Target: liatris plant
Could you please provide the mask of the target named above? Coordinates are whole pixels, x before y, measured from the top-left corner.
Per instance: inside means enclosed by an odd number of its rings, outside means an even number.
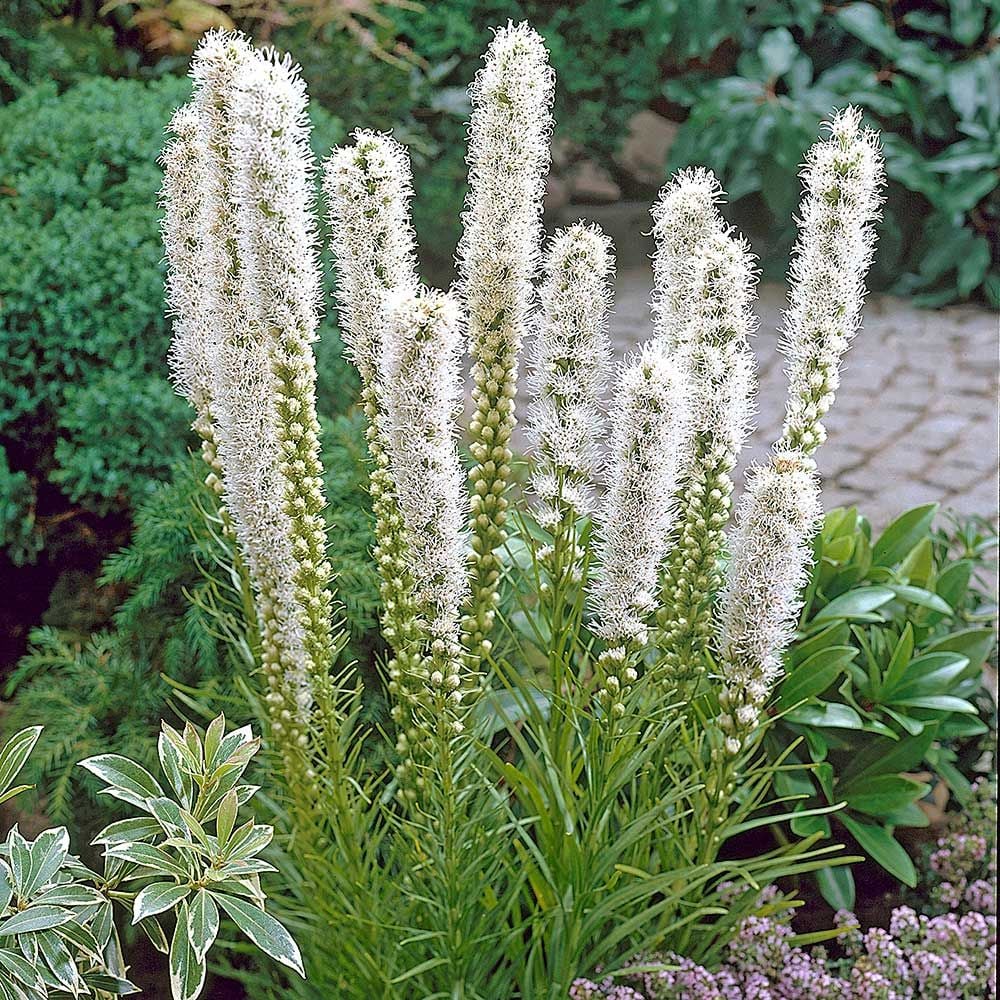
[[[613,248],[597,227],[577,223],[542,245],[540,214],[554,82],[542,41],[526,24],[499,28],[471,90],[470,189],[456,288],[447,294],[422,287],[416,271],[407,152],[389,136],[362,131],[327,160],[324,178],[344,338],[361,377],[388,658],[384,671],[395,730],[388,735],[363,723],[358,680],[339,658],[334,575],[323,554],[311,348],[318,281],[302,86],[288,62],[257,51],[238,35],[210,34],[195,56],[195,98],[175,116],[164,194],[177,387],[189,398],[253,594],[264,733],[281,761],[279,800],[288,854],[302,874],[298,903],[314,920],[304,948],[317,996],[564,997],[576,978],[602,966],[609,975],[637,950],[670,949],[699,960],[715,957],[756,904],[754,892],[726,894],[725,883],[762,884],[829,864],[836,849],[810,838],[738,860],[722,848],[734,835],[789,815],[770,785],[781,766],[761,751],[768,702],[797,611],[820,506],[814,455],[839,376],[841,356],[857,329],[882,180],[879,144],[852,109],[837,113],[809,156],[785,337],[791,379],[786,426],[769,460],[751,472],[734,528],[727,533],[735,464],[752,414],[754,259],[721,216],[719,183],[706,171],[686,171],[669,182],[654,207],[654,335],[616,372],[605,433]],[[520,349],[529,340],[530,493],[518,502],[512,445]],[[466,476],[460,460],[461,352],[472,356],[472,416],[464,435],[473,461]]]

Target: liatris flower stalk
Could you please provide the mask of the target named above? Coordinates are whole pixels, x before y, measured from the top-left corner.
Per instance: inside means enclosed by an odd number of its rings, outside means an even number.
[[[166,282],[167,313],[173,317],[173,335],[168,357],[173,383],[196,411],[193,428],[202,440],[202,454],[210,470],[205,482],[220,497],[223,491],[212,412],[212,394],[218,360],[219,304],[214,297],[224,281],[225,262],[219,252],[218,235],[213,233],[220,207],[218,186],[213,184],[205,115],[190,103],[177,109],[168,127],[173,136],[167,143],[162,158],[164,176],[160,198],[164,213],[160,229],[169,265]],[[223,514],[224,523],[231,529],[227,515]]]
[[[754,728],[764,703],[781,669],[781,655],[793,634],[811,554],[811,541],[821,517],[818,482],[808,460],[797,452],[772,454],[768,464],[751,469],[745,494],[740,503],[725,587],[720,601],[718,653],[725,686],[719,697],[723,712],[718,722],[727,734],[727,751],[738,752],[744,736]]]
[[[830,138],[811,147],[802,174],[806,193],[800,208],[799,232],[791,263],[789,307],[784,318],[782,349],[788,359],[790,390],[779,451],[796,450],[810,456],[827,437],[822,422],[839,385],[841,361],[860,325],[865,292],[864,281],[872,260],[876,238],[874,223],[879,217],[880,191],[884,181],[883,161],[877,133],[861,128],[861,111],[850,107],[836,114],[829,124]]]
[[[391,306],[383,351],[382,391],[390,466],[404,527],[421,637],[415,687],[422,688],[420,704],[434,715],[435,728],[442,712],[452,714],[462,700],[461,679],[460,610],[469,589],[463,530],[467,518],[468,502],[456,439],[456,419],[462,400],[460,360],[461,338],[457,303],[445,293],[405,293]],[[456,729],[461,724],[456,717],[451,723]]]
[[[498,29],[470,91],[473,108],[468,156],[470,189],[459,251],[459,270],[468,314],[475,411],[470,423],[471,450],[475,465],[471,472],[473,589],[465,626],[467,648],[474,656],[487,650],[495,613],[500,569],[494,550],[504,542],[511,455],[509,444],[515,421],[514,407],[518,356],[532,294],[531,282],[540,255],[542,187],[548,164],[554,79],[541,38],[526,24]]]
[[[341,326],[345,344],[361,378],[361,398],[367,420],[367,438],[372,467],[368,481],[375,520],[375,557],[379,567],[382,632],[395,653],[387,668],[390,692],[396,701],[391,712],[399,727],[399,752],[404,755],[412,724],[412,699],[416,693],[407,689],[408,678],[415,676],[423,659],[415,646],[420,634],[413,594],[414,581],[391,470],[378,374],[382,361],[388,321],[388,301],[418,289],[415,238],[408,209],[413,190],[407,151],[389,136],[366,130],[355,131],[353,145],[335,150],[325,164],[324,189],[329,207]]]
[[[607,470],[608,484],[597,525],[599,566],[593,600],[597,614],[596,631],[609,642],[598,661],[601,700],[613,717],[625,711],[620,697],[637,676],[632,660],[634,652],[647,642],[647,618],[655,610],[659,576],[676,516],[680,461],[689,426],[689,396],[684,374],[664,344],[655,341],[644,344],[638,356],[626,363],[620,375],[611,419],[612,427],[611,450]]]
[[[691,394],[690,450],[684,455],[679,501],[681,509],[678,532],[664,574],[658,618],[664,655],[657,672],[671,689],[691,681],[702,669],[711,634],[711,600],[719,585],[718,561],[729,516],[733,484],[730,475],[748,433],[755,385],[756,362],[748,340],[755,323],[751,308],[754,292],[753,257],[746,243],[732,234],[715,209],[721,190],[712,174],[700,170],[683,172],[665,187],[652,213],[658,250],[654,257],[656,330],[676,353],[685,370]],[[681,246],[689,236],[698,239],[693,245]]]
[[[316,694],[327,691],[335,647],[332,629],[331,569],[325,557],[325,531],[314,396],[315,375],[311,344],[315,336],[320,282],[317,261],[304,86],[291,64],[272,53],[256,51],[238,34],[209,33],[194,59],[195,95],[188,109],[178,114],[179,133],[166,155],[177,162],[196,146],[197,184],[167,184],[163,195],[170,203],[165,226],[178,222],[176,252],[168,249],[175,308],[184,315],[173,351],[175,376],[182,391],[192,391],[211,408],[226,507],[255,591],[273,737],[291,770],[301,771],[307,724]],[[201,366],[192,362],[192,330],[215,329],[211,339],[212,377],[196,382]],[[199,248],[199,302],[182,301],[180,289],[194,287],[182,272],[184,247]],[[205,200],[204,211],[178,203],[186,199]]]
[[[614,268],[610,242],[598,227],[580,223],[556,233],[547,250],[541,297],[542,309],[532,347],[529,383],[535,396],[529,410],[530,435],[536,456],[531,485],[539,499],[538,521],[553,534],[553,542],[540,553],[549,570],[552,587],[560,591],[562,582],[580,583],[582,551],[576,540],[576,521],[593,513],[593,478],[598,465],[605,420],[601,405],[607,382],[611,353],[607,330],[607,317],[611,299],[610,279]]]

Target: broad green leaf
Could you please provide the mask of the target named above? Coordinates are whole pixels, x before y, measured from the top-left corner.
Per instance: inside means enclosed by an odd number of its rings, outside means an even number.
[[[855,903],[855,884],[851,868],[846,865],[838,865],[819,869],[816,873],[816,877],[822,896],[833,909],[840,910],[853,910]]]
[[[164,882],[155,882],[143,888],[137,895],[133,904],[133,925],[146,918],[173,908],[190,894],[192,888],[187,885],[180,885]]]
[[[74,920],[76,914],[70,909],[46,905],[34,905],[13,915],[0,923],[0,937],[8,936],[44,930],[62,925]]]
[[[864,722],[855,710],[849,706],[836,703],[822,703],[818,705],[805,705],[795,709],[785,715],[787,721],[799,724],[827,728],[853,729],[860,730],[864,728]]]
[[[204,962],[199,961],[192,947],[188,936],[187,927],[189,917],[187,903],[182,901],[171,942],[168,961],[171,992],[173,1000],[195,1000],[199,995],[204,985],[206,970]]]
[[[868,779],[877,775],[894,774],[915,769],[922,763],[936,735],[936,724],[928,724],[919,735],[903,737],[897,741],[876,737],[859,752],[853,755],[841,772],[840,779],[844,785],[856,782],[861,786]]]
[[[903,698],[944,692],[952,688],[968,666],[968,659],[957,653],[940,651],[925,654],[914,659],[910,662],[900,682],[893,690],[891,700],[897,703]]]
[[[995,639],[994,631],[987,628],[970,628],[951,633],[929,644],[925,649],[925,653],[936,652],[955,652],[967,657],[969,661],[969,669],[978,672],[994,647]]]
[[[970,714],[977,714],[977,709],[970,702],[957,697],[945,695],[930,695],[922,697],[913,697],[895,700],[894,704],[904,707],[946,712],[954,712]]]
[[[908,603],[927,608],[945,615],[950,615],[954,614],[952,607],[938,595],[919,587],[904,585],[889,585],[888,589],[893,590],[898,597]]]
[[[839,677],[846,667],[857,655],[858,651],[851,646],[832,646],[815,654],[796,668],[780,685],[777,706],[779,711],[822,693]]]
[[[916,872],[912,861],[904,849],[886,829],[879,825],[859,821],[846,814],[842,814],[838,817],[869,857],[900,881],[912,888],[916,886]]]
[[[867,586],[857,588],[839,596],[829,603],[813,617],[815,622],[838,618],[848,619],[862,618],[895,598],[894,592],[887,587]]]
[[[43,727],[36,726],[23,729],[14,734],[0,750],[0,796],[7,792],[10,786],[22,768],[40,736]],[[12,796],[2,796],[1,802]]]
[[[145,800],[149,798],[163,797],[164,793],[162,788],[153,776],[142,766],[120,755],[108,754],[89,758],[80,762],[79,765],[110,785],[103,792],[146,810]]]
[[[936,502],[911,509],[900,516],[889,525],[875,543],[873,550],[873,561],[876,566],[891,566],[900,562],[907,554],[929,531],[939,506]],[[868,6],[859,4],[852,6]]]
[[[884,697],[894,689],[904,675],[910,663],[914,647],[913,627],[908,621],[893,652],[878,691],[878,697]]]
[[[217,836],[220,848],[224,849],[228,842],[236,821],[239,805],[237,796],[234,790],[230,790],[223,798],[220,804],[217,820]]]
[[[199,960],[203,961],[215,940],[219,930],[219,914],[217,905],[208,891],[200,889],[189,905],[188,932],[190,944]]]
[[[216,758],[225,732],[225,714],[220,714],[207,727],[204,743],[204,752],[207,771],[211,772],[224,761]]]
[[[849,808],[874,816],[880,816],[903,807],[923,796],[927,790],[927,784],[899,775],[889,775],[883,774],[867,777],[863,780],[856,780],[838,789],[838,794],[847,799]]]
[[[213,897],[223,908],[238,926],[256,946],[280,963],[292,969],[305,979],[301,957],[298,947],[286,929],[276,920],[264,911],[236,897],[220,893],[212,893]]]

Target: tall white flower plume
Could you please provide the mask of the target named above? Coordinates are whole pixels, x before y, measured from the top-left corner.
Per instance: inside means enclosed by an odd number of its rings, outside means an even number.
[[[454,716],[462,697],[462,650],[460,642],[460,612],[469,592],[464,532],[468,516],[468,498],[457,448],[457,418],[462,399],[460,352],[462,347],[458,305],[449,294],[423,291],[402,293],[391,305],[383,350],[382,380],[387,446],[404,530],[420,636],[418,644],[397,660],[399,692],[406,701],[398,707],[407,714],[399,749],[408,753],[398,770],[406,795],[415,795],[412,785],[420,780],[414,773],[413,752],[420,743],[426,747],[445,719],[458,731],[462,723]]]
[[[620,373],[611,418],[612,430],[607,472],[608,486],[598,515],[598,571],[592,597],[597,616],[596,630],[612,643],[641,645],[646,639],[646,619],[655,607],[659,572],[667,550],[676,513],[681,450],[689,425],[689,393],[683,372],[664,344],[655,341],[644,344],[637,356],[627,361]]]
[[[807,459],[795,452],[774,453],[767,464],[751,469],[745,494],[740,503],[725,586],[720,600],[718,655],[726,686],[722,701],[728,711],[720,721],[729,733],[733,751],[739,747],[739,736],[753,728],[761,708],[781,671],[781,655],[793,636],[811,556],[811,541],[821,517],[818,480]]]
[[[167,313],[173,317],[173,336],[168,358],[173,381],[178,391],[185,396],[200,418],[210,423],[211,398],[217,364],[219,303],[214,300],[214,286],[219,283],[220,248],[212,243],[212,225],[218,182],[211,177],[213,165],[209,155],[204,116],[194,105],[184,105],[175,112],[168,128],[172,135],[163,152],[164,177],[161,192],[161,202],[164,212],[161,230],[166,255],[169,263],[166,284]]]
[[[811,147],[801,175],[806,193],[800,206],[799,232],[791,263],[789,304],[784,320],[781,349],[788,359],[789,393],[785,422],[778,450],[795,449],[809,456],[827,437],[822,422],[839,385],[841,361],[859,327],[866,290],[864,281],[873,258],[884,174],[883,159],[877,133],[861,127],[861,110],[849,107],[837,113],[829,124],[830,138]]]
[[[695,296],[693,284],[698,252],[709,236],[725,234],[729,229],[715,207],[724,198],[721,186],[713,172],[701,167],[691,167],[678,172],[662,189],[651,210],[655,248],[653,256],[654,288],[652,307],[655,336],[673,350],[685,341],[690,325]]]
[[[344,342],[366,385],[374,379],[382,348],[383,331],[387,320],[386,296],[417,287],[415,236],[410,219],[409,204],[413,194],[410,164],[406,150],[389,135],[358,129],[353,134],[353,145],[334,150],[326,161],[323,185],[329,208],[337,282],[339,316]]]
[[[391,305],[383,355],[382,381],[385,404],[387,437],[393,477],[408,539],[415,596],[427,620],[427,630],[434,637],[457,642],[460,607],[468,588],[463,532],[467,518],[468,501],[457,445],[457,418],[462,398],[460,352],[463,347],[457,302],[448,294],[423,291],[403,294]]]
[[[394,652],[386,668],[400,755],[405,760],[417,733],[413,726],[413,706],[419,687],[421,624],[414,594],[414,576],[390,462],[385,407],[379,375],[386,343],[391,301],[417,292],[416,245],[409,205],[413,195],[410,163],[406,149],[390,136],[367,130],[356,130],[353,144],[334,150],[325,163],[324,188],[329,208],[340,323],[348,353],[361,376],[361,399],[367,420],[366,434],[372,465],[368,478],[375,524],[375,557],[379,568],[382,634]],[[413,792],[405,767],[399,771],[400,784]]]
[[[712,173],[700,169],[682,172],[664,188],[652,212],[656,240],[654,310],[659,338],[676,352],[690,388],[692,417],[684,453],[679,502],[681,507],[676,543],[671,550],[664,576],[659,623],[664,656],[660,669],[665,684],[674,685],[697,676],[711,632],[711,599],[719,583],[717,566],[730,509],[733,484],[730,475],[750,429],[756,383],[756,360],[748,340],[755,326],[752,305],[755,293],[754,259],[748,245],[727,226],[716,207],[723,193]]]
[[[168,287],[180,313],[173,352],[175,377],[181,389],[209,402],[225,505],[255,589],[273,735],[289,761],[301,746],[317,683],[327,686],[333,658],[331,571],[326,556],[312,341],[315,336],[320,283],[312,209],[312,160],[308,142],[304,87],[292,65],[272,52],[255,51],[241,35],[212,32],[204,38],[193,60],[194,98],[175,118],[178,131],[168,150],[165,232],[170,268]],[[198,183],[181,183],[183,172],[171,169],[185,158],[198,165]],[[210,344],[196,356],[192,343]]]
[[[475,412],[470,423],[471,451],[476,464],[472,471],[473,592],[466,627],[468,649],[475,654],[484,649],[494,618],[500,567],[493,551],[504,541],[511,454],[509,443],[513,428],[518,356],[532,294],[532,282],[540,255],[542,197],[549,156],[554,78],[542,40],[526,23],[499,28],[469,91],[473,106],[468,155],[470,188],[458,261],[469,326]]]
[[[611,351],[607,328],[614,265],[610,240],[597,227],[578,223],[555,234],[547,249],[540,297],[542,306],[531,348],[529,384],[534,398],[529,408],[529,431],[535,454],[532,487],[542,503],[538,520],[552,531],[564,518],[589,516],[593,508],[593,478],[600,461],[600,448],[605,422],[602,405],[610,367]]]

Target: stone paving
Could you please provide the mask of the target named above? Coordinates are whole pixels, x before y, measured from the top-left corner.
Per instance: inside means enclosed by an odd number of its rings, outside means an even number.
[[[824,482],[824,506],[857,504],[877,530],[908,507],[932,501],[965,514],[978,514],[996,521],[998,512],[998,408],[997,385],[1000,320],[995,312],[976,306],[957,306],[935,311],[915,309],[902,299],[873,294],[866,305],[864,325],[847,356],[841,388],[827,421],[828,440],[816,456]],[[781,428],[786,387],[782,358],[777,352],[777,330],[786,292],[782,285],[761,285],[758,307],[761,322],[753,343],[760,363],[757,428],[744,454],[742,465],[763,456]],[[611,329],[618,358],[652,334],[648,305],[652,284],[647,242],[619,237],[619,267]],[[615,206],[613,219],[599,219],[614,236],[623,224],[634,234],[649,226],[645,205],[634,218],[623,218],[622,206]],[[593,217],[604,213],[581,205],[579,215]],[[518,412],[524,414],[525,399],[518,399]]]

